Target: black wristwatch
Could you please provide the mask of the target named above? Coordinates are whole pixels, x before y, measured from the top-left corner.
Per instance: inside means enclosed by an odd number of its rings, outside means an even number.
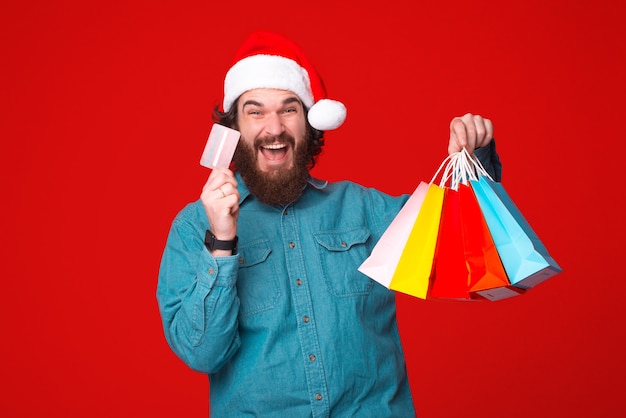
[[[209,251],[218,250],[231,250],[234,255],[237,251],[237,247],[238,239],[237,235],[233,240],[218,240],[213,233],[209,230],[207,230],[205,236],[204,242],[206,247]]]

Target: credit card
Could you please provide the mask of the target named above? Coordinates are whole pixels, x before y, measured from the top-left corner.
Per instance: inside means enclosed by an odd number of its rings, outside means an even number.
[[[219,124],[214,124],[212,128],[200,160],[201,165],[208,168],[228,168],[230,164],[240,137],[240,132],[236,130],[229,128]]]

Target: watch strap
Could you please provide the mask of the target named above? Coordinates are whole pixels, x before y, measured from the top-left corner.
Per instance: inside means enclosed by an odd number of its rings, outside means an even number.
[[[235,254],[237,250],[238,239],[237,235],[233,240],[218,240],[215,236],[210,230],[206,230],[204,242],[206,247],[209,251],[218,250],[230,250]]]

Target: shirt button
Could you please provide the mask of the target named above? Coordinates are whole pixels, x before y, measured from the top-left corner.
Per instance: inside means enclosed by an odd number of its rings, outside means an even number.
[[[310,361],[314,361],[316,360],[316,356],[313,354],[312,353],[309,357]]]
[[[294,242],[290,242],[289,245],[289,246],[291,249],[295,248],[295,244]]]
[[[303,322],[307,323],[309,322],[309,318],[308,316],[304,316],[303,318]]]
[[[319,401],[322,400],[322,395],[318,393],[318,394],[315,395],[315,399]]]
[[[345,242],[341,242],[341,246],[345,248],[346,246],[347,248],[347,243]]]
[[[213,275],[214,274],[214,270],[213,268],[209,268],[208,271],[209,275]]]
[[[243,264],[245,260],[242,256],[241,258],[238,259],[239,264]]]
[[[300,279],[296,279],[296,283],[299,287],[300,286],[302,285],[302,280]]]
[[[287,209],[285,209],[284,214],[284,215],[288,215],[288,213],[289,213]]]

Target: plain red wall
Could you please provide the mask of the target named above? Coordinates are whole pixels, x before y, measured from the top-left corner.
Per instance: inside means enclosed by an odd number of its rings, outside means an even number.
[[[608,417],[626,414],[623,396],[626,369],[624,343],[624,222],[623,171],[625,6],[623,2],[519,1],[387,1],[374,4],[325,0],[303,3],[286,2],[128,1],[59,1],[3,2],[0,6],[0,90],[2,280],[0,366],[0,414],[4,417],[68,417],[207,416],[207,377],[190,370],[170,352],[163,336],[155,298],[158,265],[171,220],[184,204],[197,198],[208,172],[197,164],[211,125],[211,108],[221,97],[221,81],[235,50],[252,29],[272,29],[300,42],[322,74],[332,97],[346,102],[349,116],[343,128],[327,134],[327,145],[314,175],[334,180],[347,178],[395,194],[412,191],[420,180],[429,180],[445,155],[449,120],[468,111],[493,119],[500,155],[505,166],[503,184],[565,272],[520,297],[495,303],[428,302],[399,294],[399,318],[417,410],[421,417]]]

